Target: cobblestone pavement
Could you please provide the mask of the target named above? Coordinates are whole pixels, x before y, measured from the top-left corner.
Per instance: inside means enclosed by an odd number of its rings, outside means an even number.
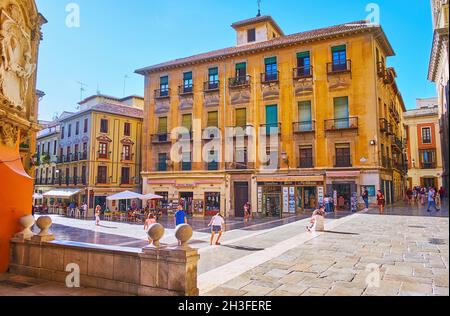
[[[287,251],[248,270],[242,268],[243,273],[203,294],[209,296],[342,296],[373,296],[436,295],[445,296],[449,295],[449,219],[428,214],[425,209],[426,216],[411,216],[411,208],[406,206],[396,206],[397,211],[403,215],[378,215],[373,211],[357,214],[340,223],[335,221],[333,229],[314,237],[306,238],[304,242],[293,247]],[[245,265],[245,258],[241,258],[239,265]],[[227,273],[226,269],[218,268],[221,273]],[[249,258],[250,265],[255,258]]]

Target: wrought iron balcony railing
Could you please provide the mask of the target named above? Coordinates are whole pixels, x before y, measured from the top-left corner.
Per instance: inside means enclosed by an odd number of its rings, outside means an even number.
[[[245,76],[241,76],[230,78],[229,79],[229,88],[231,89],[242,88],[246,88],[250,86],[251,78],[251,76],[247,75]]]
[[[325,120],[325,130],[328,131],[352,130],[360,128],[359,127],[358,122],[358,117],[347,117],[349,118],[345,118],[333,119]]]
[[[316,122],[314,121],[305,121],[301,122],[297,122],[293,123],[293,129],[294,133],[308,133],[315,132],[315,128]]]
[[[311,66],[306,66],[308,67],[302,66],[304,67],[298,67],[293,69],[293,79],[296,80],[304,79],[313,77],[313,67]]]
[[[347,60],[345,61],[336,61],[327,63],[327,71],[328,75],[343,73],[347,73],[351,72],[352,68],[352,64],[351,60]]]

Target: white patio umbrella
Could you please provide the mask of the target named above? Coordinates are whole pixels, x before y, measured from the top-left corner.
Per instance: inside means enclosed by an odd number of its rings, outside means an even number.
[[[33,195],[33,199],[36,199],[34,200],[39,199],[43,199],[43,195],[41,194],[36,193],[34,194]]]
[[[151,194],[143,195],[142,199],[145,200],[154,200],[163,199],[163,197],[158,195],[153,194],[149,193]]]
[[[143,195],[140,194],[135,192],[127,191],[123,191],[125,192],[118,193],[107,197],[107,200],[114,200],[118,201],[121,200],[125,200],[127,201],[126,206],[127,209],[128,207],[128,200],[140,199],[141,200],[143,199]]]

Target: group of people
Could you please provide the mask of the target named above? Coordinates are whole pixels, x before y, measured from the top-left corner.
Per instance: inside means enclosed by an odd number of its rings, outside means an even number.
[[[416,204],[424,206],[428,201],[428,211],[430,211],[430,207],[433,205],[433,201],[438,207],[440,205],[442,200],[446,199],[446,191],[442,186],[438,191],[436,188],[432,187],[427,188],[422,186],[415,186],[412,190],[411,188],[407,190],[406,195],[409,204],[412,205]]]

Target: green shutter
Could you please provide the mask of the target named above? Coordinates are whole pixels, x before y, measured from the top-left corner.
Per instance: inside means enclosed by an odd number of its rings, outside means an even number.
[[[270,125],[274,125],[274,127],[276,127],[278,123],[278,109],[277,105],[269,105],[271,106],[266,106],[266,124]]]
[[[167,133],[167,128],[168,130],[167,123],[167,117],[161,117],[159,118],[158,127],[158,133],[161,134]]]
[[[342,45],[338,46],[332,47],[332,51],[333,53],[336,52],[345,51],[346,49],[346,45]]]
[[[188,73],[184,73],[183,77],[185,81],[186,80],[192,80],[192,72],[186,72]]]
[[[182,126],[188,129],[189,130],[193,129],[192,128],[192,116],[191,114],[187,114],[182,116]]]
[[[297,54],[297,58],[309,58],[310,56],[310,52],[302,52]]]
[[[209,76],[213,76],[218,75],[218,69],[217,67],[215,68],[210,68],[209,71]]]
[[[277,62],[277,57],[271,57],[269,58],[265,58],[265,65],[274,64],[278,63]]]
[[[246,66],[247,66],[245,62],[244,63],[240,63],[236,64],[236,70],[246,70]]]
[[[212,111],[214,112],[208,112],[207,127],[218,127],[218,112],[216,111]]]
[[[241,127],[245,127],[247,124],[247,118],[246,109],[244,108],[240,109],[236,109],[236,126]]]
[[[169,83],[169,79],[168,76],[163,76],[165,77],[161,77],[160,80],[160,84],[162,85],[166,85]]]

